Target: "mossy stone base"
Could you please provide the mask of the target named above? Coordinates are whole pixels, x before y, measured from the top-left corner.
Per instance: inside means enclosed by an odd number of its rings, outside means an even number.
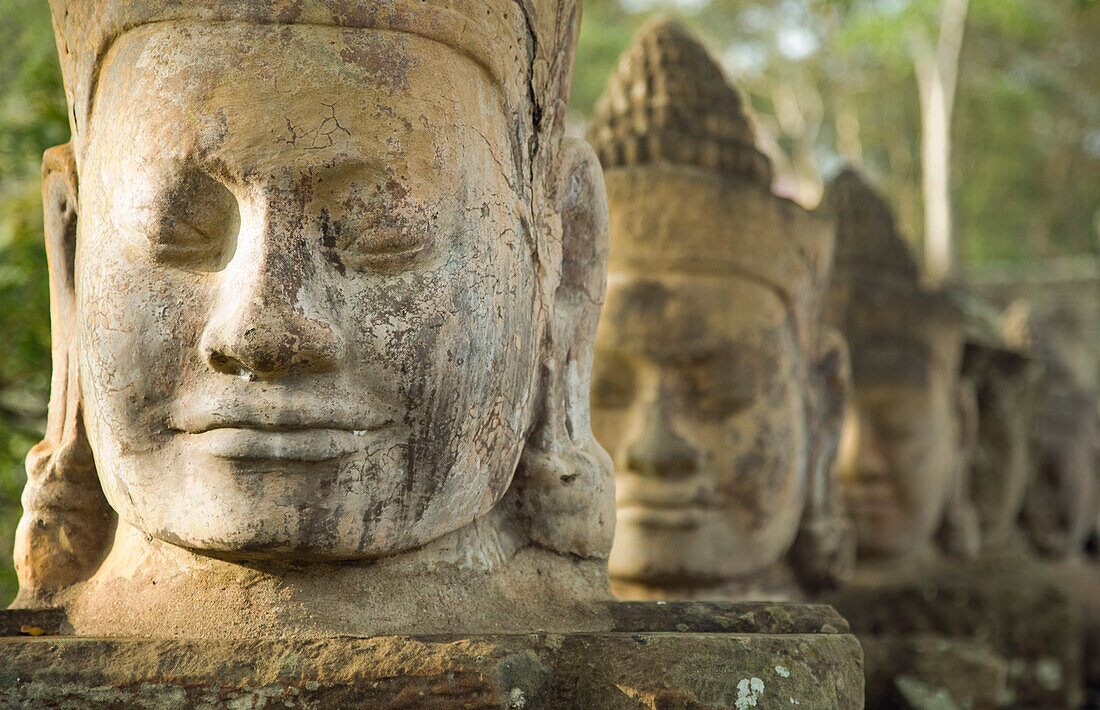
[[[997,567],[976,565],[948,570],[919,582],[869,588],[856,585],[823,598],[848,618],[867,652],[868,707],[873,699],[870,691],[906,672],[904,666],[890,667],[891,659],[905,659],[892,651],[880,659],[878,651],[897,648],[888,644],[875,644],[876,639],[891,639],[894,644],[903,637],[935,636],[984,645],[991,653],[1003,659],[1007,668],[1005,708],[1079,708],[1083,693],[1083,642],[1081,612],[1063,590],[1038,575],[1035,568],[1004,569]],[[922,644],[925,670],[930,672],[935,665],[931,660],[932,646]],[[949,662],[939,664],[946,672],[944,687],[958,680]]]
[[[8,708],[438,708],[724,708],[764,710],[791,707],[853,709],[863,708],[862,650],[842,618],[827,606],[625,603],[610,605],[615,628],[608,631],[474,636],[205,640],[106,639],[51,635],[0,638],[0,706]]]

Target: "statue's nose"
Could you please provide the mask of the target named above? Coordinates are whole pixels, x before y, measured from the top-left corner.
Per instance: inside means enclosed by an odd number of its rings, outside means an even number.
[[[883,451],[883,442],[871,417],[854,406],[849,406],[842,429],[838,453],[838,467],[842,479],[849,481],[874,481],[886,478],[889,473],[889,463]]]
[[[271,379],[301,374],[333,371],[342,363],[346,350],[346,340],[337,325],[321,281],[324,277],[316,255],[309,251],[309,243],[320,244],[298,230],[289,233],[275,225],[256,234],[250,245],[241,249],[225,272],[218,301],[200,341],[201,354],[211,368],[220,373],[238,375],[251,379]]]
[[[641,475],[659,478],[685,478],[698,473],[700,456],[697,450],[674,429],[668,409],[669,404],[664,393],[658,393],[648,406],[644,414],[644,421],[639,431],[627,443],[624,463],[629,470]]]
[[[203,356],[212,369],[222,373],[239,375],[252,379],[270,379],[308,372],[327,372],[335,369],[344,358],[345,340],[331,323],[303,315],[281,304],[260,301],[240,308],[240,312],[205,331],[201,346]]]

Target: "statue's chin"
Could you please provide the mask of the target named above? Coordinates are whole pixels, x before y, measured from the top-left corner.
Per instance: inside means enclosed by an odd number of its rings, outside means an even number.
[[[519,546],[502,515],[494,509],[484,517],[420,543],[398,547],[390,544],[393,540],[379,540],[377,548],[339,547],[336,543],[326,547],[311,539],[290,545],[286,540],[264,543],[255,541],[218,545],[207,542],[196,544],[165,532],[150,533],[120,518],[109,559],[120,560],[134,555],[163,557],[183,564],[201,564],[204,557],[212,563],[224,562],[274,570],[281,566],[287,566],[365,563],[369,565],[389,560],[424,560],[428,566],[454,564],[472,569],[490,570],[515,554]]]
[[[619,522],[609,562],[609,572],[614,579],[655,586],[680,587],[717,584],[743,578],[766,569],[777,562],[786,548],[785,535],[748,535],[730,530],[728,526],[708,524],[682,528],[664,528]]]

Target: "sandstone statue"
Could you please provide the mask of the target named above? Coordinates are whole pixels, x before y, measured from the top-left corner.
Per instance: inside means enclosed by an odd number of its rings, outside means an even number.
[[[970,315],[961,375],[974,389],[977,400],[978,422],[974,452],[969,471],[969,496],[978,517],[982,555],[994,552],[1019,552],[1022,545],[1018,522],[1034,470],[1032,427],[1035,420],[1038,394],[1041,385],[1042,367],[1028,352],[1005,341],[1000,323],[1000,314],[976,313]]]
[[[661,18],[646,24],[623,55],[597,107],[589,135],[605,170],[611,229],[609,292],[597,336],[592,397],[593,429],[615,460],[618,519],[610,566],[614,589],[621,599],[788,599],[800,596],[796,575],[812,586],[825,584],[850,570],[854,547],[851,527],[841,513],[831,474],[846,390],[847,360],[843,340],[820,326],[821,301],[831,265],[834,235],[829,221],[771,193],[771,163],[755,146],[753,132],[739,97],[700,43],[676,22]],[[802,527],[792,573],[786,556]]]
[[[16,551],[21,606],[63,606],[80,634],[253,633],[260,629],[331,632],[440,631],[543,628],[570,622],[572,605],[608,597],[605,561],[614,523],[610,462],[589,431],[587,408],[590,345],[604,290],[606,219],[599,165],[583,142],[561,137],[578,8],[571,2],[395,2],[384,6],[303,0],[266,6],[242,2],[57,2],[52,3],[72,124],[73,142],[46,154],[44,181],[53,308],[54,376],[48,435],[32,452]]]
[[[837,261],[826,313],[848,338],[851,350],[854,403],[845,422],[838,459],[841,487],[858,531],[859,556],[852,586],[825,598],[850,618],[867,654],[867,704],[901,702],[918,688],[942,688],[958,706],[997,707],[1008,701],[1020,707],[1069,707],[1077,692],[1081,655],[1065,631],[1080,618],[1062,590],[1037,578],[1021,563],[1004,564],[1005,556],[982,557],[981,521],[989,525],[985,541],[991,549],[1012,537],[1028,483],[1028,384],[1024,358],[1004,343],[996,327],[982,347],[974,340],[974,313],[968,313],[966,294],[926,288],[884,201],[853,171],[844,171],[826,189],[825,203],[837,218]],[[999,439],[1019,436],[1016,449]],[[1002,388],[1009,376],[1026,378]]]
[[[973,391],[959,381],[963,344],[962,314],[946,293],[926,289],[905,243],[896,232],[887,206],[855,172],[846,169],[828,185],[823,204],[837,219],[837,256],[826,308],[827,320],[842,331],[851,349],[853,402],[843,428],[838,465],[847,508],[856,525],[859,543],[859,575],[889,569],[892,576],[906,568],[921,566],[941,549],[962,554],[973,552],[978,544],[976,519],[964,484],[977,426]]]
[[[1010,306],[1005,327],[1013,340],[1030,349],[1043,364],[1044,375],[1033,432],[1035,471],[1024,503],[1022,520],[1028,539],[1039,554],[1052,559],[1079,559],[1083,554],[1085,541],[1094,528],[1100,495],[1096,466],[1096,447],[1099,433],[1095,395],[1081,380],[1072,368],[1063,349],[1056,344],[1054,334],[1032,310],[1026,301],[1017,301]]]
[[[1034,472],[1025,498],[1020,522],[1031,551],[1040,558],[1035,574],[1060,585],[1080,608],[1083,622],[1064,638],[1079,643],[1084,660],[1086,708],[1100,704],[1100,570],[1085,550],[1087,539],[1094,533],[1100,505],[1100,486],[1097,454],[1100,431],[1096,397],[1073,369],[1066,347],[1048,313],[1038,313],[1027,300],[1017,300],[1007,310],[1005,327],[1007,337],[1042,363],[1043,377],[1030,439],[1034,453]]]
[[[580,7],[575,0],[279,0],[270,4],[235,0],[52,0],[52,9],[70,112],[72,142],[46,153],[43,186],[52,301],[54,376],[47,437],[31,452],[15,555],[21,590],[13,608],[0,614],[3,673],[20,680],[0,688],[0,705],[24,707],[521,707],[754,706],[862,707],[861,653],[841,618],[828,607],[618,604],[610,596],[606,561],[615,524],[611,461],[590,432],[588,401],[593,339],[605,289],[608,226],[601,170],[588,145],[563,133]]]

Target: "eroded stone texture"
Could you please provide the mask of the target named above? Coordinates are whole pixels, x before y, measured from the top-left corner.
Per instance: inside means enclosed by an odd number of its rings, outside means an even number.
[[[609,632],[597,633],[347,638],[316,640],[190,640],[85,639],[69,637],[0,638],[0,703],[7,707],[235,708],[239,707],[354,708],[653,708],[863,708],[860,650],[841,617],[826,607],[766,605],[693,605],[612,604],[617,619]]]
[[[961,377],[974,388],[978,410],[978,429],[969,474],[969,495],[978,517],[983,555],[1021,546],[1018,522],[1034,472],[1033,431],[1043,371],[1041,365],[1025,348],[1006,340],[1002,315],[979,299],[972,297],[967,300],[966,342]]]
[[[62,606],[77,634],[187,636],[491,631],[600,627],[582,603],[608,597],[605,561],[614,523],[610,462],[589,431],[587,402],[592,338],[604,292],[607,225],[600,169],[585,143],[561,137],[580,7],[573,0],[350,3],[319,0],[268,3],[56,0],[52,4],[74,138],[45,156],[44,191],[53,306],[54,380],[47,437],[31,454],[16,554],[21,586],[17,607]]]
[[[860,557],[853,586],[823,598],[851,617],[856,633],[867,644],[868,704],[883,698],[935,698],[937,687],[957,707],[969,700],[991,703],[984,673],[975,672],[974,685],[967,688],[962,659],[953,660],[959,646],[986,646],[984,656],[1001,659],[1006,669],[1000,689],[1012,707],[1072,707],[1079,697],[1082,654],[1075,630],[1081,616],[1069,596],[1046,576],[1022,546],[1016,524],[1030,487],[1029,436],[1034,410],[1027,397],[1036,384],[1022,350],[1004,339],[995,317],[982,338],[974,316],[965,324],[959,298],[930,293],[921,287],[916,266],[895,231],[886,205],[852,172],[842,174],[827,190],[826,199],[838,215],[838,256],[830,310],[851,342],[855,406],[845,426],[840,455],[841,483],[860,534]],[[979,539],[978,520],[988,525]]]
[[[973,390],[959,382],[963,348],[962,314],[946,293],[926,290],[921,284],[917,266],[896,230],[887,205],[854,171],[845,170],[827,186],[823,204],[837,219],[837,249],[834,275],[827,302],[827,320],[841,330],[850,344],[854,400],[843,430],[838,465],[847,507],[857,527],[861,568],[918,564],[921,557],[935,556],[937,537],[952,552],[973,553],[978,545],[976,519],[967,497],[966,475],[975,436],[976,411]]]
[[[849,571],[854,549],[851,526],[840,512],[831,470],[846,389],[847,359],[842,339],[820,327],[821,301],[832,258],[833,232],[829,221],[769,192],[772,166],[758,149],[740,98],[699,42],[671,20],[657,19],[644,27],[622,57],[598,105],[590,136],[604,168],[610,209],[611,241],[608,301],[598,330],[592,396],[593,430],[615,459],[618,520],[610,567],[616,593],[623,598],[734,599],[790,598],[801,593],[785,557],[796,539],[793,572],[808,586],[826,586]]]
[[[865,638],[861,643],[865,646],[868,685],[865,691],[866,706],[878,710],[993,710],[1004,706],[1008,699],[1006,684],[1009,663],[981,643],[935,635],[904,635],[896,637]]]

